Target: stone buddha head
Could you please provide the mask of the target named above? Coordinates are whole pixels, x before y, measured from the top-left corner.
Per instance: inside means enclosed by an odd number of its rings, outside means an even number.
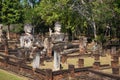
[[[55,31],[55,33],[60,33],[61,31],[61,25],[58,21],[57,23],[56,21],[54,29]]]
[[[24,27],[24,29],[25,33],[29,33],[29,35],[32,31],[32,25],[28,24],[27,23]]]

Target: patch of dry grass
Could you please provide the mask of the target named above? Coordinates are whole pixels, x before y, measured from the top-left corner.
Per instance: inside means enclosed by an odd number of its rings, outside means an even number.
[[[68,58],[66,63],[62,64],[64,63],[61,63],[63,68],[63,69],[67,69],[69,64],[75,65],[75,68],[79,67],[78,66],[78,58]],[[84,61],[84,67],[91,66],[93,65],[94,61],[94,57],[83,57]],[[101,65],[106,64],[111,64],[111,56],[109,55],[104,56],[106,57],[100,57],[100,61]],[[40,69],[49,69],[47,68],[52,69],[53,69],[53,61],[51,62],[46,62],[45,60],[44,64],[45,62],[45,66],[40,65]]]

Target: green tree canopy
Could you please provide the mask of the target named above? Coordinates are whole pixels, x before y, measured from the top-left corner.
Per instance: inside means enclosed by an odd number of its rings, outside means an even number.
[[[100,0],[96,0],[90,1],[84,0],[78,1],[80,0],[76,0],[74,3],[73,9],[77,12],[79,13],[79,15],[84,17],[86,22],[91,26],[93,27],[94,32],[94,36],[96,39],[97,35],[97,28],[101,27],[100,23],[106,23],[106,21],[112,17],[112,10],[110,9],[110,5],[108,4],[112,1],[105,0],[105,1]],[[100,26],[97,26],[98,25]]]
[[[21,5],[20,6],[20,1],[18,0],[13,0],[15,1],[11,0],[3,0],[2,5],[2,22],[8,25],[9,24],[17,23],[20,22],[18,23],[23,22],[24,18],[23,17],[23,9]]]
[[[41,17],[47,24],[52,25],[57,21],[59,21],[61,24],[62,22],[63,28],[62,27],[63,31],[66,31],[66,29],[70,29],[74,32],[76,26],[79,24],[80,20],[80,19],[77,13],[73,11],[71,7],[72,7],[73,0],[41,0],[40,4],[35,8],[35,14],[36,12],[37,16],[41,16]]]
[[[2,21],[2,23],[8,25],[8,31],[7,29],[8,33],[8,36],[7,34],[8,39],[10,39],[9,36],[10,28],[10,24],[13,24],[22,23],[24,19],[23,13],[24,15],[23,10],[23,9],[21,5],[19,0],[2,0],[2,8],[1,12],[2,10],[1,14],[2,13],[1,17]]]
[[[2,14],[2,0],[0,2],[0,23],[2,22],[2,18],[1,20]]]
[[[110,7],[110,3],[112,3],[112,1],[110,0],[104,0],[106,1],[100,0],[89,0],[91,1],[85,0],[41,0],[40,4],[35,8],[35,12],[37,16],[41,16],[42,19],[47,23],[52,25],[54,22],[58,21],[62,23],[64,27],[63,28],[64,30],[69,29],[73,32],[75,32],[78,28],[79,26],[82,30],[82,27],[86,27],[85,28],[89,25],[89,26],[93,27],[94,31],[94,35],[96,38],[97,34],[97,29],[102,26],[102,25],[99,24],[103,23],[101,24],[105,24],[107,20],[109,20],[113,15],[112,16],[112,11]],[[97,25],[101,25],[100,26],[99,26]]]
[[[33,18],[35,14],[33,11],[34,11],[34,6],[35,6],[41,1],[39,0],[21,0],[20,2],[23,8],[24,12],[23,16],[24,14],[24,20],[25,18],[24,23],[28,23],[32,24],[33,22]]]

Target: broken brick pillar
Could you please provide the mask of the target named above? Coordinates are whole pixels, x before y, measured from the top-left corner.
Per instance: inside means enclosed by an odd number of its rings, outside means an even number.
[[[46,69],[46,79],[44,80],[53,80],[53,78],[52,69]]]
[[[75,77],[74,70],[74,65],[70,65],[68,66],[70,77],[73,77],[71,78]]]
[[[111,63],[112,73],[115,74],[119,74],[119,54],[117,54],[116,49],[116,47],[112,47],[111,50],[111,56],[112,60]]]
[[[113,75],[114,74],[119,74],[119,61],[111,61],[111,66]]]
[[[94,59],[93,68],[96,69],[100,69],[100,55],[98,54],[94,54]]]
[[[100,68],[100,62],[94,62],[93,65],[93,69],[95,69],[99,70]]]
[[[94,59],[95,61],[99,61],[100,59],[100,55],[98,54],[94,54]]]
[[[84,59],[80,58],[78,61],[78,68],[80,68],[84,67]]]
[[[112,57],[113,61],[117,61],[119,64],[119,56],[117,55],[115,55]]]
[[[67,61],[67,55],[63,54],[61,58],[61,62],[64,63]]]

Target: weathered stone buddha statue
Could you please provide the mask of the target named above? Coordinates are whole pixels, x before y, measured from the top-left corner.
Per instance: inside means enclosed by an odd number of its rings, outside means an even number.
[[[7,35],[5,31],[3,31],[3,26],[4,25],[0,24],[0,47],[3,51],[5,48],[5,53],[8,54],[8,40],[6,36]]]
[[[20,37],[20,46],[22,51],[22,48],[26,59],[27,57],[28,59],[31,58],[33,59],[32,64],[33,69],[35,72],[36,68],[39,68],[40,62],[40,55],[43,48],[42,43],[41,45],[41,41],[38,40],[34,38],[35,37],[31,34],[32,32],[32,26],[28,24],[24,26],[24,28],[25,34]]]
[[[61,33],[61,25],[58,21],[57,23],[56,21],[54,29],[55,32],[51,34],[51,37],[53,45],[54,57],[54,70],[60,70],[60,58],[61,56],[60,55],[64,48],[64,40],[65,36],[64,33]]]
[[[27,23],[24,27],[25,34],[20,37],[20,47],[29,48],[31,48],[34,41],[34,38],[32,34],[31,35],[32,30],[32,26],[28,24]]]

